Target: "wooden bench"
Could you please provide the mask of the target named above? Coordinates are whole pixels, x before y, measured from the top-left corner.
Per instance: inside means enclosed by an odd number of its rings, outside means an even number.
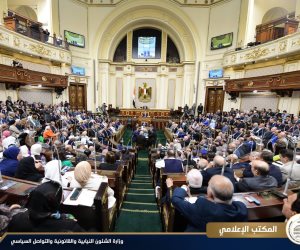
[[[283,200],[279,198],[274,195],[269,191],[263,191],[265,192],[251,193],[253,192],[239,193],[235,193],[233,197],[233,201],[240,201],[244,203],[247,207],[248,211],[248,221],[250,222],[265,221],[263,222],[274,221],[278,221],[283,222],[285,218],[282,213]],[[171,203],[163,203],[161,209],[161,213],[163,225],[166,232],[181,232],[185,230],[187,223],[186,219],[177,211]],[[250,203],[244,198],[249,195],[255,198],[260,201],[261,205],[257,205],[253,203]],[[173,191],[176,186],[180,186],[181,182],[174,181],[174,185],[169,191],[170,197],[173,195]],[[291,194],[294,192],[290,189],[287,194]]]
[[[79,205],[77,206],[73,206],[61,204],[60,211],[64,213],[69,213],[74,215],[77,220],[79,225],[83,228],[88,231],[93,231],[106,232],[113,230],[117,213],[117,205],[108,210],[108,196],[107,192],[108,184],[102,182],[99,188],[94,199],[94,203],[92,207],[83,206]],[[0,202],[3,203],[7,203],[8,205],[15,204],[25,205],[28,199],[30,191],[39,185],[40,183],[28,181],[11,177],[3,176],[4,181],[13,181],[17,184],[4,191],[0,190],[1,197]],[[68,197],[68,196],[72,191],[72,189],[64,188],[64,198]]]

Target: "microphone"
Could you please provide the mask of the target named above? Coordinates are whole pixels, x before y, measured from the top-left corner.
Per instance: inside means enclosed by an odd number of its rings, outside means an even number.
[[[186,165],[185,174],[187,177],[188,169],[189,155],[189,154],[187,151],[187,160]]]
[[[225,151],[223,151],[224,164],[223,164],[221,172],[221,175],[224,176],[225,167],[226,165],[226,161],[225,157],[226,157]]]
[[[95,170],[94,168],[95,174],[97,174],[97,170],[96,161],[96,152],[95,141],[94,144],[94,166]]]
[[[59,172],[59,178],[61,185],[62,183],[61,168],[61,163],[57,147],[55,143],[53,144],[55,145],[53,145],[57,155],[58,164]]]
[[[298,140],[297,138],[291,138],[294,145],[293,160],[291,168],[289,173],[288,176],[284,190],[283,194],[286,196],[287,196],[287,192],[289,184],[291,181],[291,177],[295,163],[296,159],[296,152]],[[299,161],[298,159],[297,161]]]

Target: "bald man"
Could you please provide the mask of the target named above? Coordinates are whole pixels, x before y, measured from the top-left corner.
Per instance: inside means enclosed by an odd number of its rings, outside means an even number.
[[[224,173],[224,177],[225,176],[230,179],[233,184],[234,185],[236,181],[235,180],[233,170],[227,165],[225,160],[224,157],[218,155],[214,157],[213,162],[213,163],[208,165],[211,166],[207,168],[201,172],[203,177],[203,186],[208,186],[208,184],[211,178],[215,175],[221,175],[223,165],[225,165]]]
[[[206,224],[209,222],[242,222],[247,221],[248,217],[247,210],[246,206],[242,202],[236,201],[232,201],[234,189],[232,182],[228,178],[224,176],[219,175],[215,175],[210,180],[207,192],[207,198],[199,197],[194,204],[192,204],[184,200],[187,195],[187,192],[181,188],[176,188],[172,197],[172,203],[179,212],[187,219],[188,223],[187,227],[185,231],[190,232],[206,232]]]
[[[267,162],[260,160],[253,160],[251,164],[251,170],[254,177],[240,178],[235,176],[235,177],[237,181],[236,186],[236,190],[240,192],[255,191],[261,191],[273,188],[276,188],[278,184],[276,179],[272,176],[269,175],[269,166]]]

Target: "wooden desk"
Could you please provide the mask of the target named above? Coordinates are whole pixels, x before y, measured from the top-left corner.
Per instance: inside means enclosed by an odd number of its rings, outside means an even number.
[[[94,199],[94,206],[90,207],[82,206],[72,206],[61,204],[60,211],[64,213],[72,213],[77,220],[79,225],[86,230],[93,230],[102,232],[113,231],[114,222],[116,217],[116,205],[108,211],[108,196],[107,191],[108,183],[101,183],[99,188]],[[30,194],[25,192],[28,190],[37,187],[41,183],[32,182],[11,177],[3,176],[4,181],[11,180],[17,183],[10,188],[4,191],[0,189],[1,200],[0,198],[1,203],[5,203],[9,205],[16,204],[25,205]],[[72,189],[65,188],[63,192],[64,199],[68,196],[72,190]]]
[[[140,117],[145,113],[146,113],[152,118],[169,118],[170,116],[170,110],[164,109],[122,109],[121,108],[119,116],[136,117]]]
[[[150,124],[152,122],[152,118],[150,117],[139,117],[138,119],[138,123],[146,123]]]

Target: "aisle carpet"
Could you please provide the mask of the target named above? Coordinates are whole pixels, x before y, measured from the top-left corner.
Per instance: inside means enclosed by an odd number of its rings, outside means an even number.
[[[167,144],[166,143],[166,138],[163,131],[162,130],[158,130],[157,133],[157,141],[158,145],[160,143],[163,145]]]
[[[137,171],[135,177],[132,181],[126,193],[126,198],[123,203],[120,213],[116,223],[115,232],[161,232],[162,228],[160,214],[156,202],[154,190],[152,186],[151,180],[151,176],[149,172],[148,161],[148,150],[141,150],[138,154],[138,158]]]

